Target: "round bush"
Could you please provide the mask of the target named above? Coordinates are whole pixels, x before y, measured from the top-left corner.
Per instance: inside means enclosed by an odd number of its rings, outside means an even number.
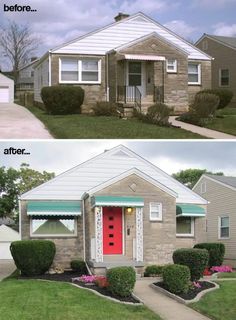
[[[117,108],[115,104],[115,103],[103,101],[99,102],[97,102],[92,108],[93,111],[96,116],[116,116],[118,115]]]
[[[169,124],[169,122],[168,121],[171,110],[168,106],[162,103],[156,103],[148,108],[147,113],[144,117],[144,121],[146,121],[146,122],[165,126]]]
[[[169,265],[164,268],[163,273],[163,282],[166,288],[171,292],[175,294],[183,293],[187,293],[189,289],[190,281],[190,271],[188,267],[183,265],[173,264],[175,265]]]
[[[66,114],[81,113],[81,106],[84,100],[84,91],[81,87],[77,86],[68,86],[62,85],[60,86],[43,87],[41,91],[41,96],[46,109],[49,114],[58,115]]]
[[[209,255],[209,260],[208,265],[209,267],[216,266],[221,266],[223,262],[225,253],[225,245],[222,243],[199,243],[194,246],[194,248],[205,249],[208,251]]]
[[[77,260],[72,260],[71,263],[71,268],[73,271],[77,271],[80,275],[86,275],[87,273],[87,268],[85,262],[83,260],[79,260],[79,259]]]
[[[107,278],[109,285],[109,290],[115,295],[117,295],[121,297],[125,297],[130,296],[133,290],[136,280],[136,274],[133,268],[131,267],[115,267],[117,268],[112,268],[107,271]]]
[[[28,276],[45,274],[44,273],[49,270],[54,258],[56,250],[55,244],[51,241],[45,240],[26,240],[22,241],[16,241],[11,243],[10,250],[15,263],[17,268],[21,271],[22,274]]]
[[[145,269],[144,275],[145,277],[154,276],[162,275],[163,271],[163,270],[165,266],[157,265],[149,265],[151,266],[147,266]]]
[[[219,102],[218,109],[222,109],[226,107],[231,101],[233,97],[233,92],[227,89],[207,89],[200,91],[196,94],[207,93],[213,94],[219,97]]]
[[[196,93],[195,98],[193,103],[190,107],[190,113],[192,113],[194,114],[201,119],[204,118],[208,118],[212,116],[214,116],[216,110],[219,104],[219,97],[214,94],[208,93],[204,93],[202,92],[197,94]]]
[[[191,279],[192,281],[196,281],[200,279],[203,275],[203,273],[208,264],[209,256],[208,251],[205,249],[198,249],[192,248],[190,249],[179,249],[174,251],[173,256],[173,260],[175,264],[185,265],[185,266],[189,267],[191,275]]]

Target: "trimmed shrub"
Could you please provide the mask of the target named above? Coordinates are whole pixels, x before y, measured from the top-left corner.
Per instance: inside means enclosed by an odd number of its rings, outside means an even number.
[[[145,268],[144,276],[146,277],[153,276],[162,276],[163,272],[163,271],[166,266],[160,265],[150,265]]]
[[[201,119],[196,114],[189,112],[187,112],[182,114],[176,119],[178,120],[192,124],[200,126],[202,126]]]
[[[111,102],[101,101],[99,102],[97,102],[92,108],[93,111],[96,116],[113,116],[118,115],[117,108],[116,104]]]
[[[190,113],[195,114],[198,118],[202,119],[206,118],[213,117],[217,108],[219,104],[219,99],[215,94],[205,93],[200,93],[195,95],[195,98],[193,103],[190,107]]]
[[[231,101],[233,97],[233,92],[227,89],[207,89],[200,91],[196,94],[206,93],[213,94],[219,97],[219,102],[218,109],[222,109],[226,107]]]
[[[77,272],[81,275],[86,275],[88,273],[86,265],[84,261],[82,260],[76,259],[78,260],[72,260],[70,264],[72,270]]]
[[[125,297],[130,296],[133,290],[136,280],[136,274],[133,268],[131,267],[115,267],[117,268],[112,268],[107,271],[107,278],[109,285],[109,290],[115,295],[117,295],[121,297]]]
[[[21,271],[22,274],[28,276],[39,275],[43,274],[48,271],[53,261],[55,255],[56,249],[55,245],[52,241],[44,240],[26,240],[22,241],[16,241],[11,243],[10,250],[15,263],[17,268]]]
[[[75,86],[57,85],[59,86],[43,87],[41,91],[41,96],[46,109],[49,114],[58,115],[72,114],[77,113],[81,113],[81,106],[84,100],[84,91],[80,86]]]
[[[205,249],[208,251],[209,255],[209,260],[208,265],[209,267],[216,266],[221,266],[223,262],[224,258],[225,250],[225,245],[222,243],[199,243],[194,246],[194,248]]]
[[[191,279],[192,281],[196,281],[200,279],[203,275],[203,273],[208,264],[209,256],[208,251],[205,249],[199,249],[191,248],[189,249],[179,249],[174,251],[173,256],[173,260],[175,264],[185,265],[185,266],[189,267],[191,275]]]
[[[144,115],[143,120],[146,122],[159,125],[165,126],[169,125],[169,123],[168,121],[171,110],[166,104],[160,103],[156,103],[148,108],[146,115]]]
[[[190,271],[188,267],[183,265],[173,264],[175,265],[170,265],[165,267],[163,273],[163,282],[166,288],[171,292],[175,294],[183,293],[187,293],[189,289],[190,281]]]

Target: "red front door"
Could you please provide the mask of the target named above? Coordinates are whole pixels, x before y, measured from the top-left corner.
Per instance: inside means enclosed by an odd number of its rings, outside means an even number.
[[[116,207],[103,207],[103,254],[107,255],[118,254],[122,254],[122,208]]]

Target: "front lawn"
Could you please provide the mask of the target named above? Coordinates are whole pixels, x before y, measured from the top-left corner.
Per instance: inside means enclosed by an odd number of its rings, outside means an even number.
[[[232,278],[230,279],[235,278],[236,278],[236,272],[223,272],[216,275],[218,276],[216,277],[221,278]]]
[[[236,319],[236,294],[235,296],[236,288],[236,281],[224,281],[217,283],[220,285],[220,289],[218,289],[212,292],[207,293],[199,302],[189,305],[194,309],[204,314],[212,319],[217,320],[232,320]]]
[[[84,115],[77,115],[55,116],[46,114],[45,112],[35,107],[30,107],[29,110],[44,123],[54,137],[60,139],[114,139],[118,138],[127,139],[199,139],[206,138],[196,134],[192,133],[185,130],[176,128],[160,127],[155,125],[143,123],[135,119],[130,119],[126,120],[115,117],[104,117],[106,116],[99,117]]]
[[[223,116],[223,118],[215,118],[213,121],[206,125],[207,128],[219,131],[233,135],[235,135],[236,137],[236,108],[227,108],[217,111],[217,115],[219,116]]]
[[[145,307],[141,306],[135,306],[125,305],[109,301],[85,290],[77,288],[65,283],[45,282],[34,280],[28,280],[24,281],[18,280],[9,280],[0,283],[0,319],[19,320],[19,319],[28,320],[79,320],[86,320],[90,319],[103,320],[109,319],[114,320],[126,319],[133,320],[160,320],[162,319]]]

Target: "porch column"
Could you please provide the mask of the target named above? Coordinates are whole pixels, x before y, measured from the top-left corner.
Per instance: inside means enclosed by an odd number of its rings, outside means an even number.
[[[103,262],[103,212],[102,207],[95,207],[95,256],[96,262]]]
[[[136,260],[142,262],[143,260],[143,208],[136,208]]]

